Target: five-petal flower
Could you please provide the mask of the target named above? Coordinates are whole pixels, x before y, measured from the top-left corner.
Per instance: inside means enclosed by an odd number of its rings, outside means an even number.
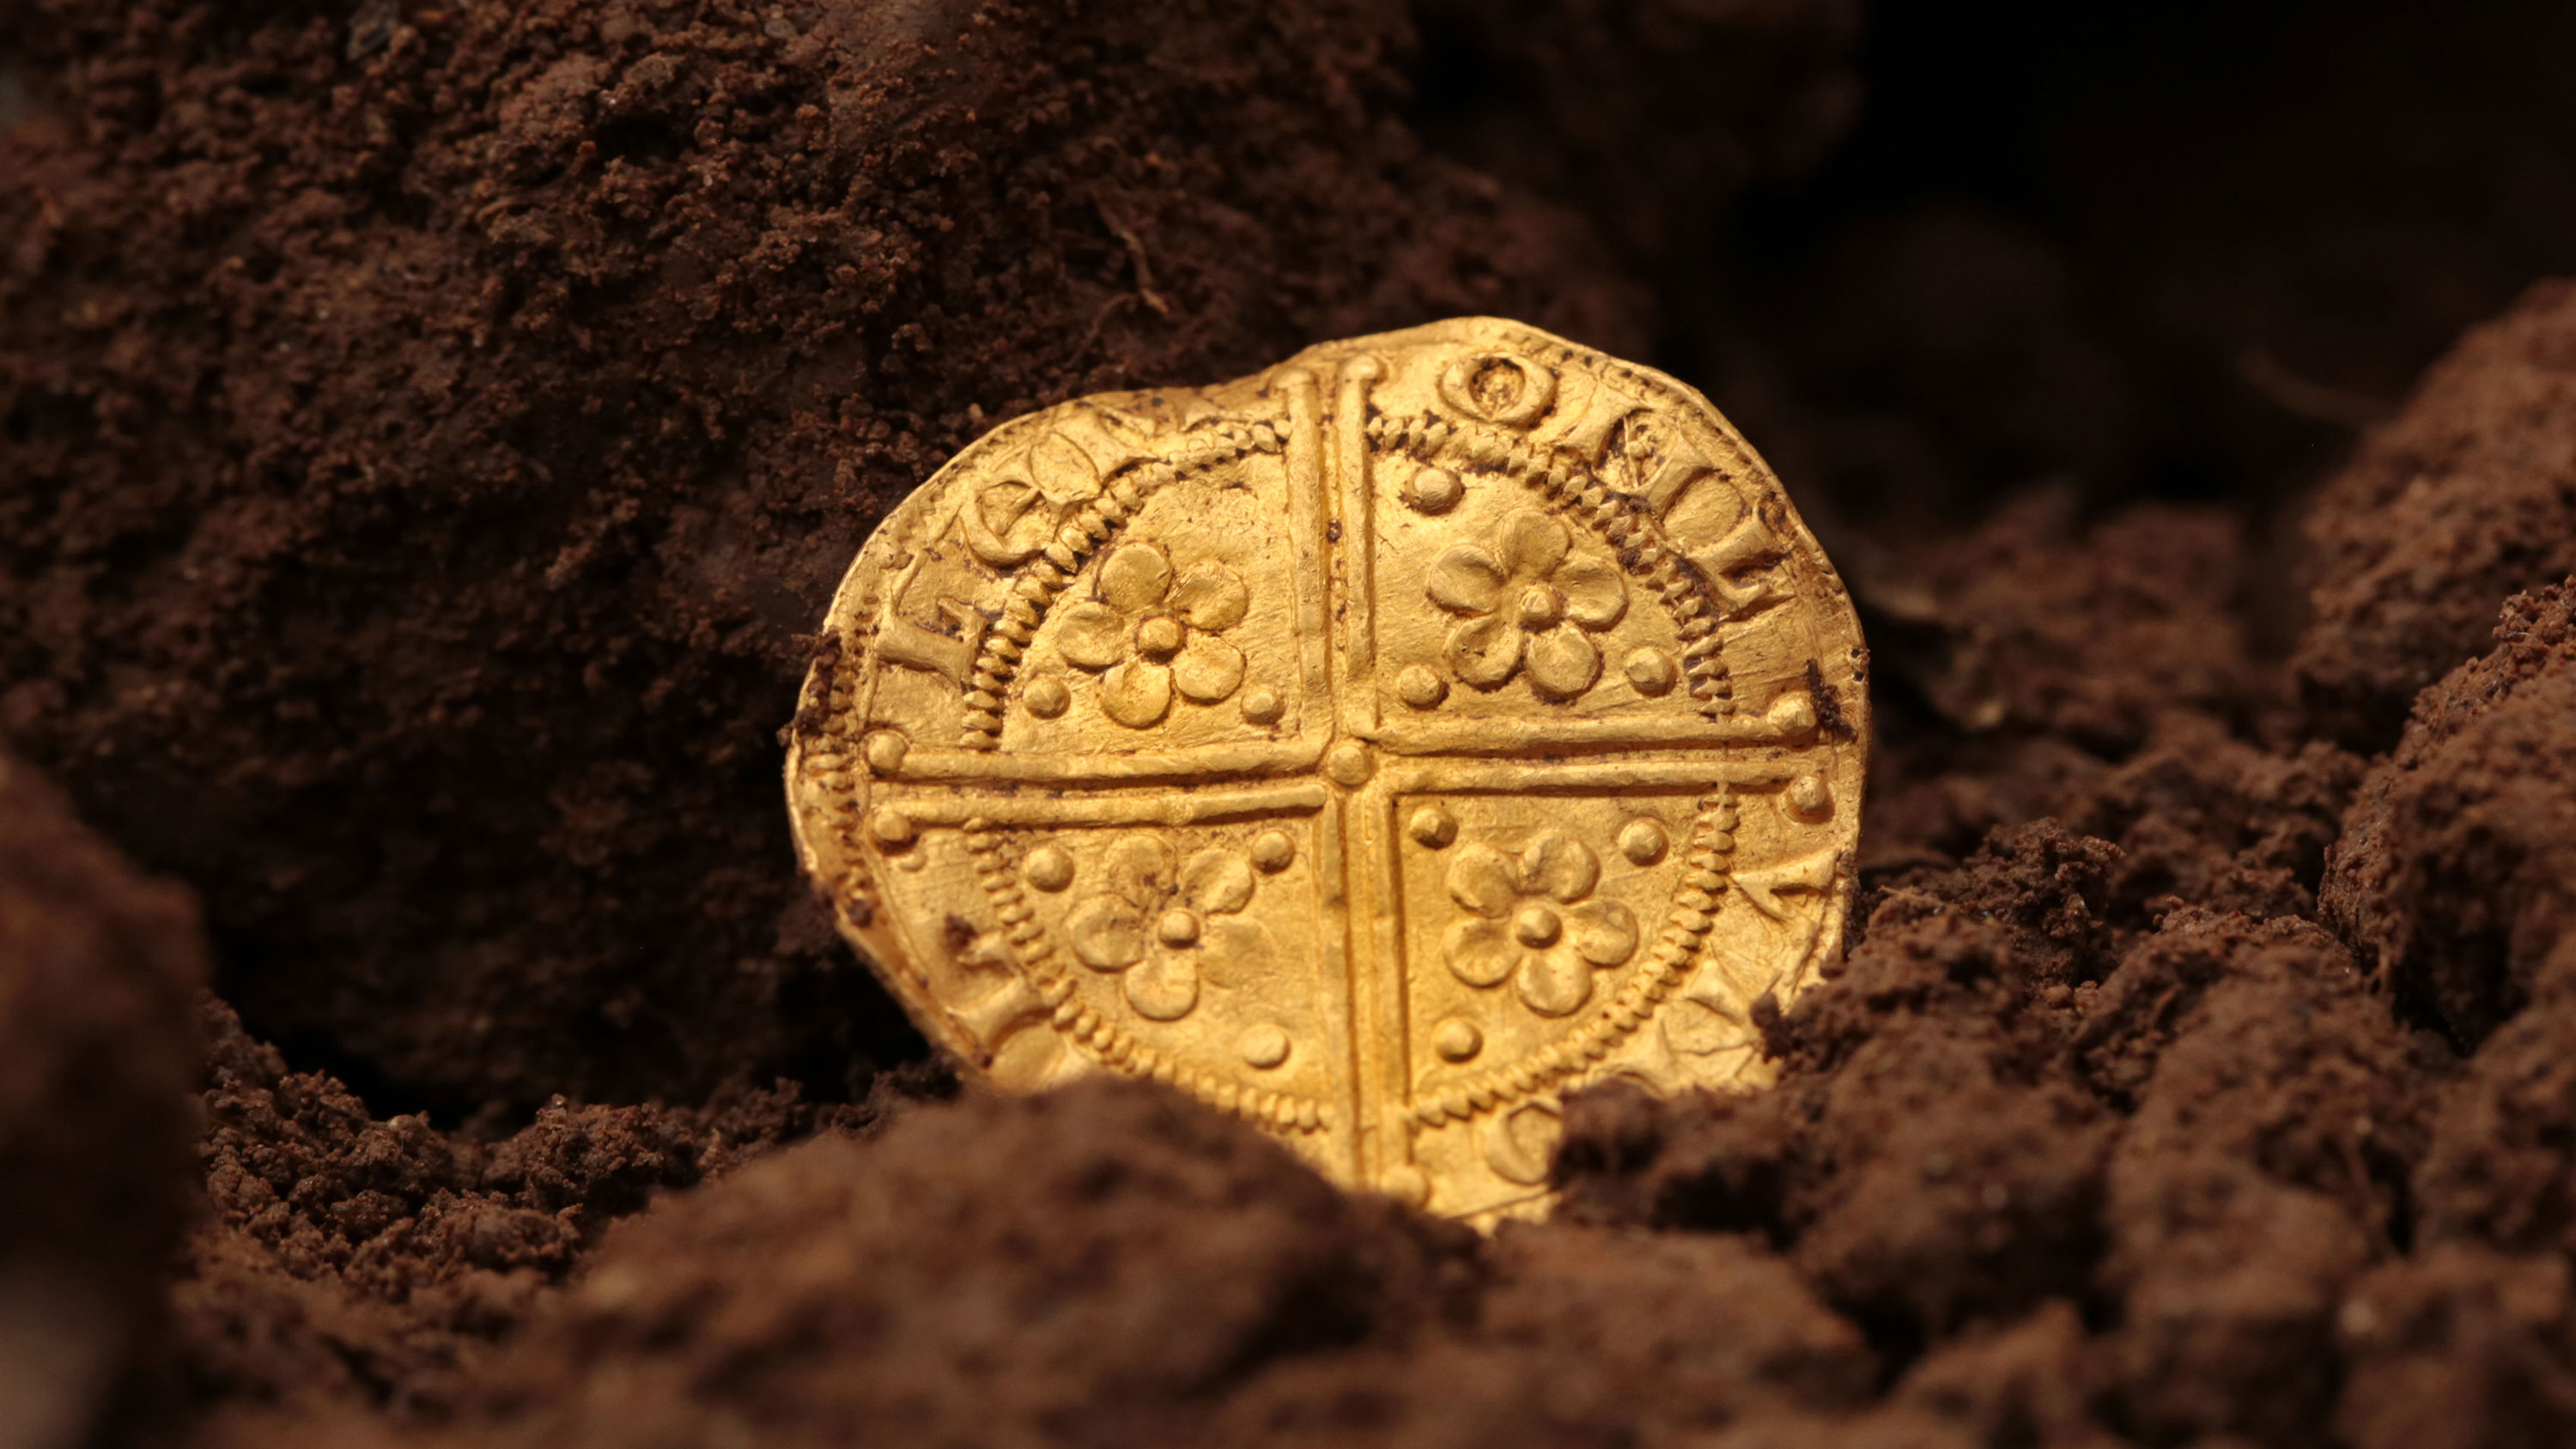
[[[1078,901],[1066,917],[1065,930],[1076,956],[1096,971],[1121,974],[1125,998],[1140,1015],[1154,1021],[1177,1021],[1195,1007],[1203,977],[1223,986],[1269,971],[1270,936],[1259,923],[1239,918],[1256,891],[1253,867],[1243,852],[1211,845],[1179,861],[1170,845],[1158,836],[1135,834],[1116,840],[1105,853],[1103,889]]]
[[[1245,618],[1250,597],[1242,578],[1222,565],[1206,561],[1176,575],[1162,547],[1143,540],[1122,543],[1104,556],[1094,578],[1094,597],[1068,606],[1056,642],[1065,660],[1084,670],[1102,672],[1101,705],[1111,720],[1140,730],[1159,723],[1169,713],[1174,692],[1201,705],[1222,702],[1240,686],[1246,669],[1242,651],[1216,636]]]
[[[1479,689],[1495,689],[1525,667],[1533,689],[1544,698],[1563,700],[1579,697],[1599,677],[1602,661],[1599,647],[1585,635],[1609,629],[1625,614],[1627,592],[1614,562],[1598,556],[1573,553],[1570,535],[1561,521],[1535,510],[1521,509],[1503,518],[1493,548],[1472,544],[1452,545],[1434,563],[1426,592],[1438,606],[1465,617],[1450,633],[1445,654],[1458,679]]]
[[[1511,977],[1523,1001],[1540,1016],[1561,1017],[1577,1011],[1592,995],[1592,971],[1626,962],[1638,946],[1634,914],[1614,899],[1590,899],[1600,874],[1599,860],[1585,844],[1564,833],[1546,830],[1514,854],[1484,843],[1461,846],[1451,864],[1446,883],[1452,899],[1472,914],[1450,926],[1445,942],[1447,962],[1455,977],[1474,987],[1492,987]]]

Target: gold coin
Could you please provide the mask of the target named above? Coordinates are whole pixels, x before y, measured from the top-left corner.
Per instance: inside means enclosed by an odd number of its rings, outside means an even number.
[[[1508,321],[1467,319],[1324,345],[1229,385],[1092,396],[1004,424],[965,450],[884,520],[839,588],[791,736],[787,789],[803,861],[860,953],[970,1078],[1021,1091],[1108,1070],[1165,1082],[1275,1133],[1330,1177],[1477,1222],[1542,1212],[1563,1094],[1617,1076],[1666,1092],[1765,1081],[1751,1005],[1767,992],[1785,1003],[1838,948],[1851,888],[1866,731],[1865,655],[1848,595],[1763,462],[1701,395],[1665,376]]]

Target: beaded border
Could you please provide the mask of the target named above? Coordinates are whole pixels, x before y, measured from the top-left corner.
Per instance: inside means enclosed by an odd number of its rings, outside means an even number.
[[[1176,458],[1139,462],[1115,472],[1016,576],[999,620],[984,634],[967,683],[960,747],[985,751],[996,749],[1003,722],[1004,696],[1027,647],[1052,604],[1072,582],[1090,556],[1127,523],[1153,494],[1184,480],[1252,454],[1281,452],[1283,445],[1276,427],[1267,420],[1245,425],[1226,421],[1184,438]]]
[[[1498,426],[1449,420],[1427,410],[1413,417],[1372,416],[1366,426],[1372,446],[1425,463],[1454,464],[1509,478],[1590,525],[1610,545],[1624,570],[1653,588],[1677,624],[1688,688],[1703,714],[1717,722],[1734,712],[1733,685],[1722,655],[1721,618],[1705,581],[1679,565],[1683,555],[1660,538],[1660,526],[1638,498],[1611,490],[1587,461]],[[1724,786],[1702,799],[1682,888],[1644,970],[1632,973],[1608,1006],[1570,1034],[1515,1063],[1450,1084],[1414,1106],[1413,1117],[1425,1126],[1464,1121],[1591,1068],[1647,1020],[1688,975],[1724,901],[1740,812],[1731,790]]]
[[[1448,1086],[1414,1106],[1413,1117],[1427,1127],[1452,1119],[1466,1120],[1591,1067],[1648,1019],[1689,973],[1723,903],[1739,812],[1731,787],[1722,787],[1702,799],[1682,887],[1644,969],[1633,972],[1607,1007],[1574,1031],[1508,1067],[1494,1068]]]
[[[1018,875],[1002,857],[1001,843],[989,821],[975,816],[962,825],[976,874],[1004,927],[1013,954],[1041,1001],[1051,1010],[1050,1025],[1059,1037],[1116,1070],[1181,1088],[1217,1108],[1275,1130],[1309,1133],[1327,1129],[1334,1118],[1330,1104],[1312,1098],[1265,1088],[1245,1088],[1183,1064],[1147,1044],[1079,999],[1075,981],[1026,899]]]
[[[1721,654],[1720,619],[1703,583],[1677,565],[1682,555],[1659,538],[1659,528],[1637,498],[1610,490],[1591,467],[1572,455],[1488,425],[1452,422],[1428,412],[1409,418],[1371,416],[1366,426],[1372,444],[1422,463],[1461,463],[1478,471],[1501,474],[1587,522],[1609,543],[1624,570],[1654,588],[1675,620],[1684,643],[1681,657],[1690,692],[1710,719],[1721,720],[1733,711],[1733,687]]]

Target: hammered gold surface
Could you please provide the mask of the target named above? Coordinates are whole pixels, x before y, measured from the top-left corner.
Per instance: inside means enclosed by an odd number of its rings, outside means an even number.
[[[1006,1090],[1039,1089],[1104,1069],[1163,1080],[1275,1133],[1331,1177],[1478,1222],[1541,1212],[1563,1093],[1614,1076],[1667,1091],[1763,1081],[1751,1004],[1767,992],[1786,1002],[1837,948],[1850,895],[1866,733],[1866,656],[1847,594],[1764,464],[1702,396],[1668,378],[1512,322],[1472,318],[1324,345],[1229,385],[1093,396],[1005,424],[969,447],[884,520],[838,590],[791,738],[787,788],[803,861],[858,950],[967,1074]]]

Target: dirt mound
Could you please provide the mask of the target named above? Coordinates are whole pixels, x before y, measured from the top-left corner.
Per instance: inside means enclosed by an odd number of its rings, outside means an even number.
[[[82,1441],[99,1396],[161,1314],[162,1268],[189,1208],[186,1153],[195,1128],[187,1104],[199,1047],[187,1002],[205,978],[204,949],[194,903],[181,887],[146,879],[70,815],[66,802],[25,763],[0,751],[0,1443],[62,1449]]]
[[[465,1400],[476,1351],[510,1334],[615,1220],[644,1209],[657,1193],[695,1186],[784,1141],[827,1130],[865,1131],[907,1098],[891,1077],[870,1104],[813,1107],[792,1088],[734,1092],[702,1108],[576,1106],[557,1099],[515,1133],[441,1132],[419,1115],[381,1119],[328,1074],[289,1072],[277,1049],[249,1038],[228,1008],[209,1002],[210,1078],[201,1095],[204,1134],[198,1147],[209,1209],[189,1242],[189,1267],[173,1293],[180,1334],[164,1417],[183,1415],[196,1405],[259,1406],[301,1414],[383,1409],[406,1423],[438,1420]]]
[[[2181,909],[2119,951],[2099,917],[2111,848],[2044,828],[2007,835],[1955,877],[1889,892],[1840,980],[1805,999],[1774,1028],[1785,1071],[1775,1092],[1670,1104],[1618,1092],[1577,1101],[1557,1169],[1572,1212],[1588,1221],[1753,1233],[1778,1245],[1803,1276],[1888,1352],[1909,1356],[1974,1324],[2062,1338],[2047,1322],[2073,1304],[2100,1331],[2065,1352],[2086,1367],[2057,1392],[2083,1405],[2091,1433],[2122,1426],[2157,1444],[2228,1432],[2266,1443],[2300,1444],[2333,1404],[2340,1377],[2329,1349],[2345,1285],[2389,1253],[2432,1107],[2421,1077],[2439,1056],[2408,1036],[2332,939],[2310,924]]]
[[[1488,1247],[1463,1228],[1418,1220],[1385,1200],[1344,1197],[1271,1143],[1166,1092],[1123,1082],[1094,1082],[1040,1100],[980,1101],[915,1114],[867,1146],[831,1137],[790,1149],[613,1230],[582,1278],[514,1349],[499,1415],[519,1443],[840,1444],[881,1438],[919,1444],[1629,1443],[1641,1411],[1659,1434],[1866,1396],[1874,1362],[1861,1341],[1759,1245],[1722,1237],[1656,1239],[1555,1227],[1509,1233]]]
[[[2494,629],[2495,651],[2450,673],[2418,698],[2405,737],[2365,783],[2335,855],[2324,898],[2327,914],[2373,962],[2400,1003],[2469,1048],[2529,1001],[2576,993],[2576,799],[2566,786],[2576,775],[2576,630],[2576,580],[2512,598]]]
[[[2314,620],[2301,641],[2294,668],[2322,727],[2361,747],[2385,748],[2395,740],[2417,692],[2483,649],[2499,599],[2576,572],[2576,285],[2553,281],[2534,288],[2512,312],[2473,330],[2426,377],[2402,415],[2370,435],[2355,458],[2318,496],[2307,519]]]

